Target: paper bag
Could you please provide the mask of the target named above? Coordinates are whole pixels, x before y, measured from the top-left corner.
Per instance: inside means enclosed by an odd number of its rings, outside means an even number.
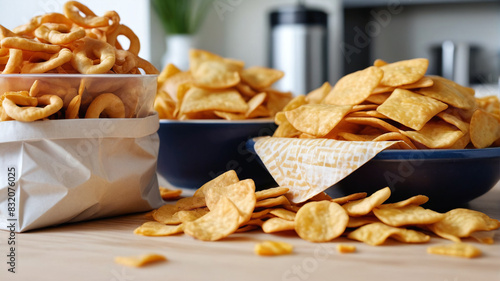
[[[158,114],[143,118],[117,119],[89,119],[51,120],[32,122],[9,121],[0,123],[0,228],[20,232],[59,224],[145,211],[161,206],[163,202],[159,193],[156,166],[159,144],[157,131],[159,126]]]

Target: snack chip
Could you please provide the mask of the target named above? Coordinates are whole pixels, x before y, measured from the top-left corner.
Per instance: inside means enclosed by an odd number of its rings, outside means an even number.
[[[462,86],[450,80],[437,76],[425,76],[428,65],[427,59],[418,58],[390,63],[380,60],[375,60],[374,65],[353,73],[348,74],[338,80],[333,86],[326,82],[320,87],[303,96],[297,96],[286,105],[276,115],[275,122],[278,126],[273,136],[281,138],[324,138],[337,140],[370,142],[389,141],[399,141],[401,145],[393,145],[392,149],[449,149],[482,148],[500,145],[500,100],[495,96],[476,98],[472,88]],[[353,107],[346,112],[338,110],[336,117],[327,109],[326,105],[336,105],[349,106]]]
[[[465,243],[456,243],[452,244],[440,245],[431,246],[427,248],[427,253],[440,255],[444,255],[457,257],[472,258],[478,257],[482,254],[480,250],[472,245]]]
[[[134,230],[134,233],[137,234],[147,236],[166,236],[181,233],[183,232],[183,226],[182,224],[176,225],[168,225],[158,222],[153,221],[150,221],[146,222],[142,225]]]
[[[316,202],[310,202],[301,207],[297,213],[295,220],[295,229],[298,235],[303,239],[313,242],[326,242],[338,237],[344,232],[347,226],[349,218],[345,210],[341,206],[336,203],[328,201],[320,201]]]
[[[153,263],[157,262],[166,261],[167,259],[163,255],[151,253],[150,254],[146,254],[138,256],[123,256],[115,257],[115,262],[122,265],[134,267],[140,267]]]
[[[155,109],[159,112],[162,119],[177,119],[181,120],[194,119],[215,119],[238,120],[257,118],[271,118],[287,104],[292,98],[292,94],[288,92],[280,92],[270,87],[285,74],[281,71],[264,67],[256,67],[244,68],[244,62],[237,60],[222,57],[204,50],[191,49],[189,53],[190,68],[186,71],[182,71],[172,64],[167,64],[158,77],[158,93],[155,100]],[[176,108],[172,112],[172,107]]]
[[[264,241],[256,244],[254,248],[255,253],[258,255],[270,256],[283,255],[292,253],[293,249],[293,245],[290,244],[285,242],[277,241]]]
[[[352,245],[342,244],[337,244],[337,250],[338,252],[343,254],[344,253],[352,253],[356,252],[356,246]]]
[[[367,244],[375,246],[383,244],[388,238],[393,238],[399,241],[407,243],[424,243],[430,241],[430,236],[420,232],[413,230],[393,227],[379,222],[369,224],[365,225],[349,233],[347,237],[350,239],[361,241]]]
[[[235,172],[231,170],[222,174],[205,184],[196,191],[194,196],[179,199],[175,205],[167,204],[151,213],[155,221],[146,222],[134,230],[134,234],[146,236],[166,236],[184,233],[202,241],[214,241],[222,239],[232,234],[260,230],[268,235],[288,231],[287,235],[295,232],[300,238],[312,242],[329,242],[341,236],[375,246],[383,245],[389,238],[404,243],[425,243],[430,241],[430,236],[425,233],[434,232],[437,236],[459,242],[461,237],[473,237],[482,243],[492,244],[495,233],[490,231],[500,228],[500,222],[476,211],[465,209],[455,209],[443,214],[421,207],[429,198],[420,194],[395,203],[383,204],[391,195],[389,187],[383,188],[369,196],[362,192],[332,199],[328,194],[321,192],[302,203],[296,204],[285,199],[289,188],[278,187],[255,191],[251,179],[239,180]],[[428,253],[472,257],[479,255],[480,251],[472,246],[461,243],[456,245],[432,246],[427,249]],[[290,254],[294,248],[291,244],[275,241],[264,241],[255,245],[254,252],[259,255],[271,255]],[[338,253],[351,253],[356,251],[356,246],[341,243],[336,245]],[[242,215],[250,210],[250,215],[247,220],[242,221]],[[249,199],[256,204],[245,205]],[[205,197],[209,208],[205,207]]]
[[[231,200],[224,196],[219,199],[214,207],[210,211],[210,212],[196,220],[190,222],[186,222],[184,228],[185,233],[199,240],[211,241],[215,241],[226,237],[237,230],[240,224],[240,213],[238,209]]]

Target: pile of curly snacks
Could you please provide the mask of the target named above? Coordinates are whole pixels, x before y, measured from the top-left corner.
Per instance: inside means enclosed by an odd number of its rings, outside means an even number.
[[[497,96],[475,98],[474,89],[462,86],[450,80],[437,76],[425,76],[429,60],[420,58],[389,63],[377,59],[373,66],[344,76],[332,87],[327,81],[319,88],[305,95],[296,96],[275,118],[275,122],[280,125],[273,136],[277,137],[308,138],[327,138],[352,141],[385,141],[400,140],[404,142],[406,148],[419,149],[445,149],[482,148],[500,145],[500,103]]]
[[[323,192],[300,204],[291,203],[286,196],[289,188],[278,187],[256,191],[253,179],[240,180],[234,170],[230,170],[208,182],[198,189],[193,196],[181,198],[173,204],[167,204],[151,212],[153,221],[149,221],[135,229],[134,234],[149,236],[165,236],[183,233],[203,241],[217,241],[236,233],[254,230],[261,230],[265,233],[295,232],[300,238],[312,242],[329,242],[341,237],[363,242],[372,246],[384,245],[387,240],[391,239],[406,243],[429,243],[432,234],[452,241],[452,244],[434,245],[428,248],[428,253],[443,254],[464,257],[474,257],[481,254],[480,250],[471,243],[463,243],[462,239],[472,237],[485,244],[493,244],[493,235],[484,235],[500,227],[500,221],[491,218],[481,212],[460,208],[441,213],[422,207],[428,200],[427,196],[419,195],[394,203],[385,203],[391,195],[391,191],[387,186],[368,196],[364,193],[356,193],[340,198],[332,198]],[[263,241],[255,246],[255,252],[260,255],[271,255],[286,254],[292,252],[294,246],[278,241]],[[352,252],[356,249],[343,244],[339,249],[340,252]]]
[[[155,108],[161,119],[176,119],[180,120],[195,119],[215,119],[238,120],[258,118],[271,118],[287,104],[292,98],[292,94],[288,92],[282,92],[272,88],[273,84],[284,76],[284,72],[274,69],[256,66],[246,68],[243,61],[222,57],[204,50],[191,49],[189,55],[189,70],[183,72],[173,64],[168,64],[161,72],[158,79],[158,91],[155,103]]]
[[[134,117],[141,85],[140,79],[122,80],[118,82],[110,80],[103,84],[97,77],[77,79],[64,79],[51,77],[46,75],[37,79],[25,79],[20,77],[37,74],[159,74],[158,70],[149,62],[139,57],[140,41],[136,34],[128,27],[120,22],[120,18],[117,12],[111,10],[100,17],[82,3],[75,1],[69,1],[64,4],[63,13],[49,13],[33,17],[29,22],[10,30],[0,25],[0,74],[15,74],[0,76],[0,101],[0,121],[10,120],[29,121],[48,119],[94,118],[102,117],[115,118]],[[128,49],[124,49],[118,40],[120,36],[128,39],[129,45]]]

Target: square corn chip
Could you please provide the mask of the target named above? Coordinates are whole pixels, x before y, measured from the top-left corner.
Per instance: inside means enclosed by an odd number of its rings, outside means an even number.
[[[339,204],[329,201],[317,201],[313,202],[309,202],[303,205],[296,214],[295,223],[295,230],[302,239],[312,242],[328,242],[340,236],[345,230],[349,221],[349,217],[344,209]]]
[[[370,126],[381,129],[385,131],[392,132],[399,132],[398,128],[383,120],[377,118],[371,117],[345,117],[345,121],[356,124]]]
[[[214,91],[195,87],[191,87],[185,94],[180,109],[180,114],[185,114],[192,113],[215,110],[236,113],[245,113],[248,109],[248,105],[237,91],[232,89]]]
[[[282,92],[271,88],[267,88],[262,90],[262,92],[266,92],[267,96],[266,105],[267,108],[270,116],[273,116],[279,112],[288,104],[290,100],[292,100],[293,96],[291,92]]]
[[[329,82],[324,82],[322,86],[310,92],[306,95],[306,102],[309,104],[318,104],[322,103],[324,99],[328,94],[331,91],[332,87]]]
[[[154,221],[149,221],[151,222],[146,222],[139,227],[134,230],[134,234],[142,235],[147,236],[167,236],[176,234],[184,232],[183,231],[183,226],[182,224],[176,225],[168,225],[164,224]]]
[[[436,76],[429,76],[434,82],[433,86],[427,88],[423,88],[417,91],[418,93],[441,101],[447,104],[457,108],[466,109],[470,109],[475,107],[474,89],[465,87],[458,84],[451,80],[442,77]]]
[[[301,106],[293,110],[285,112],[286,117],[293,127],[300,131],[314,136],[321,137],[327,135],[349,112],[353,107],[350,105],[309,104]]]
[[[421,79],[425,74],[427,70],[429,63],[427,59],[423,58],[416,58],[418,59],[404,60],[387,64],[379,67],[383,72],[383,77],[379,84],[386,86],[397,87],[403,85],[414,83]]]
[[[159,91],[163,91],[170,95],[170,96],[174,101],[178,101],[178,95],[177,93],[179,85],[192,83],[194,79],[193,78],[190,72],[179,72],[175,74],[174,74],[166,79],[159,87],[158,89]]]
[[[208,60],[201,63],[198,67],[192,74],[194,81],[193,83],[198,87],[209,89],[226,89],[237,85],[240,81],[239,69],[221,61],[217,60]]]
[[[349,216],[363,216],[369,213],[374,209],[386,201],[391,195],[391,191],[389,187],[384,188],[379,190],[375,192],[368,197],[348,202],[342,205],[342,206],[346,211]]]
[[[498,120],[491,114],[480,109],[476,110],[472,116],[470,123],[470,139],[475,148],[485,148],[493,144],[496,140],[500,139],[500,121]]]
[[[274,69],[263,67],[256,66],[250,67],[245,69],[241,71],[241,79],[250,86],[254,89],[261,90],[269,87],[284,76],[284,72]]]
[[[353,105],[362,103],[372,92],[380,82],[385,73],[379,67],[368,67],[368,68],[346,75],[338,80],[326,97],[324,99],[322,103],[338,105]]]
[[[297,137],[302,133],[298,130],[285,118],[285,120],[281,122],[276,129],[273,134],[273,137],[286,137],[290,138],[293,137]]]
[[[123,256],[115,257],[115,262],[122,265],[133,267],[140,267],[153,263],[157,262],[166,261],[167,259],[163,255],[151,253],[150,254],[146,254],[138,256]]]
[[[434,84],[434,81],[430,78],[425,76],[421,78],[421,79],[414,83],[402,85],[397,87],[397,88],[406,89],[414,89],[430,87]],[[391,92],[395,90],[396,89],[395,87],[383,86],[379,86],[373,90],[372,95]]]
[[[250,116],[255,113],[255,112],[264,102],[267,97],[267,94],[264,92],[257,94],[250,99],[247,103],[248,105],[248,109],[244,116],[245,118],[249,118],[249,116]]]
[[[254,248],[254,251],[257,255],[270,256],[282,255],[291,254],[293,250],[293,245],[290,244],[285,242],[277,241],[264,241],[256,244]]]
[[[373,209],[373,213],[379,220],[388,225],[396,227],[410,225],[423,225],[432,224],[437,222],[443,219],[446,215],[434,211],[429,209],[425,209],[421,206],[409,205],[408,206],[391,208],[377,208]]]
[[[282,112],[289,111],[297,108],[305,104],[307,104],[305,95],[299,95],[290,100],[289,103],[283,108]]]
[[[420,95],[407,90],[400,89],[396,89],[386,101],[377,108],[377,111],[395,121],[415,130],[419,130],[433,117],[440,112],[446,109],[448,105],[435,99]]]
[[[430,120],[424,127],[417,131],[401,131],[401,133],[405,135],[415,142],[417,142],[429,148],[437,149],[438,148],[449,148],[461,138],[465,135],[465,134],[454,126],[446,122],[442,121],[436,121]]]
[[[386,93],[372,94],[371,95],[367,97],[366,102],[368,102],[379,105],[386,101],[389,96],[391,95],[392,91],[390,93]]]
[[[430,241],[430,236],[420,232],[413,230],[389,226],[379,222],[376,222],[362,226],[353,231],[349,233],[347,237],[350,239],[357,240],[373,246],[382,245],[388,238],[392,238],[402,242],[409,243],[424,243]]]
[[[162,86],[160,85],[165,82],[166,79],[178,73],[183,72],[173,64],[172,63],[168,63],[160,73],[158,76],[158,86]]]
[[[453,125],[459,129],[464,133],[465,133],[469,132],[470,124],[462,119],[462,118],[459,113],[458,113],[454,110],[450,110],[450,108],[437,114],[437,116],[446,122]]]
[[[451,256],[455,257],[472,258],[478,257],[482,254],[480,250],[474,246],[470,244],[464,243],[455,243],[453,244],[439,245],[431,246],[427,248],[427,253],[431,254]]]

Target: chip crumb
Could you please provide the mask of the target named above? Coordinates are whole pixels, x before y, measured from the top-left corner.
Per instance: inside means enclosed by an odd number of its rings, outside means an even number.
[[[352,253],[356,252],[356,246],[352,245],[342,244],[337,244],[337,251],[340,253]]]
[[[127,266],[134,267],[140,267],[156,262],[165,261],[167,260],[165,256],[158,254],[152,253],[148,253],[150,254],[146,254],[137,256],[119,256],[114,259],[115,263]]]
[[[427,253],[432,254],[452,256],[454,257],[473,258],[481,256],[482,252],[477,248],[471,244],[463,243],[455,243],[451,244],[431,246],[427,248]]]
[[[285,242],[277,241],[262,241],[264,242],[257,243],[254,248],[254,252],[258,255],[271,256],[282,255],[291,254],[293,250],[293,245],[290,244]]]

